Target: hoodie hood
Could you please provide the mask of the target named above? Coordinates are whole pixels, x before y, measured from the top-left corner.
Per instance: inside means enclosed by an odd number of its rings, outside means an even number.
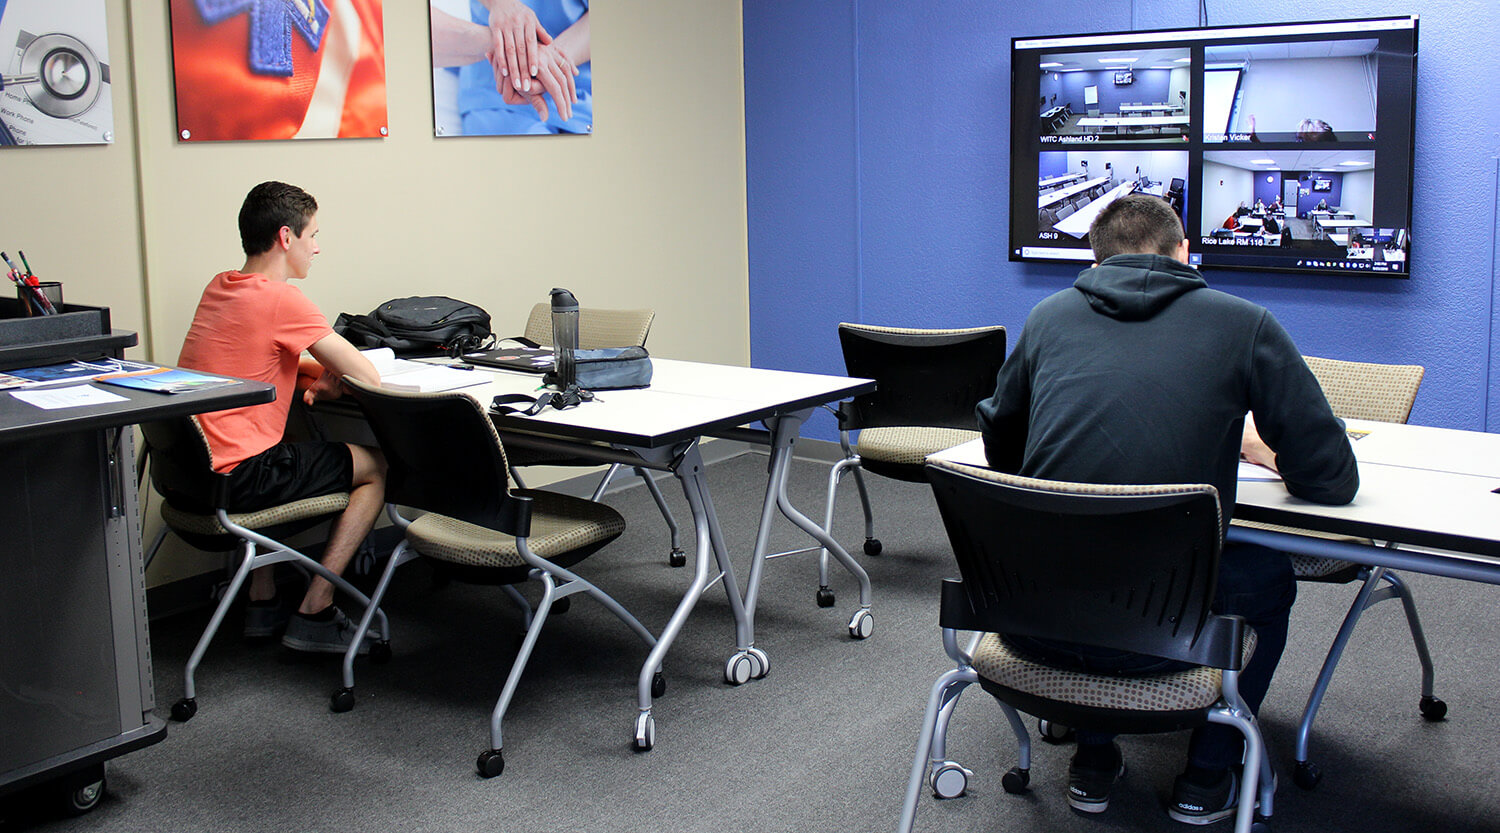
[[[1127,254],[1110,257],[1103,263],[1082,272],[1073,286],[1083,294],[1096,312],[1123,321],[1136,321],[1149,319],[1180,296],[1188,292],[1207,287],[1206,283],[1196,270],[1170,257],[1152,254]]]

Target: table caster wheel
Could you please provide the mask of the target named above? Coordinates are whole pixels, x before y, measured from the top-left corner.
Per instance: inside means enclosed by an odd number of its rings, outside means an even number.
[[[755,662],[746,651],[740,651],[731,656],[727,661],[724,672],[724,676],[726,683],[737,686],[745,683],[754,677]]]
[[[863,548],[864,553],[869,556],[876,556],[880,555],[883,549],[882,543],[879,539],[873,538],[867,538],[864,543]]]
[[[1312,790],[1319,784],[1323,776],[1320,767],[1309,761],[1298,761],[1295,766],[1293,774],[1293,781],[1300,788],[1304,790]]]
[[[352,710],[355,704],[355,696],[352,687],[343,687],[336,691],[332,696],[330,702],[330,711],[337,713],[343,713]]]
[[[1018,767],[1012,767],[1002,778],[1002,787],[1008,794],[1019,794],[1025,792],[1029,784],[1029,770]]]
[[[658,698],[664,695],[667,688],[667,684],[664,675],[658,670],[653,676],[651,687],[651,694],[653,698]]]
[[[686,557],[684,551],[679,548],[674,548],[669,554],[669,566],[676,568],[685,566],[686,562]]]
[[[193,718],[197,711],[197,706],[195,698],[183,698],[173,704],[171,711],[171,718],[177,722],[186,722]]]
[[[505,765],[501,749],[490,749],[480,754],[477,760],[477,769],[480,776],[487,779],[497,777],[503,773]]]
[[[650,751],[654,746],[655,724],[654,719],[649,712],[643,712],[638,715],[635,727],[634,748],[638,751]]]
[[[833,607],[836,600],[834,592],[828,586],[820,586],[816,593],[816,602],[818,607],[824,608]]]
[[[868,638],[873,630],[873,617],[868,608],[863,608],[855,613],[848,626],[851,639],[862,640]]]
[[[564,597],[554,601],[550,609],[549,613],[553,615],[561,615],[567,613],[571,606],[571,597]]]
[[[369,657],[372,663],[377,664],[386,664],[392,659],[392,651],[389,640],[383,640],[375,643],[371,646]]]
[[[929,777],[929,784],[936,798],[945,799],[960,797],[966,792],[968,779],[972,776],[972,772],[952,761],[944,761],[933,767]]]
[[[752,672],[753,679],[762,679],[766,677],[769,671],[769,659],[765,652],[757,648],[752,647],[746,651],[753,663]]]
[[[60,812],[66,816],[79,816],[89,812],[97,806],[104,794],[106,786],[104,765],[100,763],[71,774],[62,780],[62,790],[60,794]]]
[[[1061,744],[1073,739],[1075,733],[1073,728],[1045,719],[1038,719],[1038,732],[1042,740],[1050,744]]]
[[[1444,701],[1434,696],[1424,696],[1420,699],[1419,708],[1422,717],[1429,722],[1438,722],[1444,720],[1447,713],[1447,706]]]

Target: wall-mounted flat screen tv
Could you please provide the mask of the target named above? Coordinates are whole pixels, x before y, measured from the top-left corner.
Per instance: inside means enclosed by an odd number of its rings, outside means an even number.
[[[1021,38],[1012,41],[1011,261],[1092,261],[1087,226],[1104,206],[1126,193],[1144,192],[1165,198],[1181,215],[1195,266],[1235,269],[1406,277],[1410,268],[1415,76],[1418,18],[1406,17]]]
[[[1115,72],[1114,83],[1118,86],[1130,85],[1133,81],[1133,74],[1129,71]]]

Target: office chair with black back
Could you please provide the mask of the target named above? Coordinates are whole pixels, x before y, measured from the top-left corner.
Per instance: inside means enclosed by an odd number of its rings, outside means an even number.
[[[1251,831],[1257,802],[1262,816],[1271,816],[1274,785],[1258,724],[1237,691],[1238,673],[1253,651],[1255,635],[1242,618],[1212,614],[1222,536],[1217,492],[1211,485],[1090,485],[1030,479],[948,462],[933,462],[927,471],[962,578],[943,581],[939,616],[945,650],[957,665],[939,677],[931,690],[908,783],[899,831],[910,831],[924,778],[939,798],[962,796],[973,773],[947,758],[945,737],[960,694],[975,682],[998,700],[1019,743],[1019,764],[1001,778],[1006,793],[1023,793],[1030,781],[1030,737],[1017,711],[1104,733],[1157,733],[1217,723],[1236,727],[1245,737],[1245,751],[1236,824],[1238,833]],[[1067,671],[1027,659],[1011,649],[1000,633],[1092,645],[1191,663],[1188,669],[1138,677]],[[966,649],[959,646],[959,631],[977,632]]]
[[[607,309],[586,307],[579,310],[579,349],[594,349],[608,347],[645,346],[654,318],[654,309]],[[669,528],[670,544],[669,563],[675,567],[686,565],[686,556],[681,546],[679,526],[655,480],[647,470],[636,466],[632,471],[644,481]],[[518,469],[526,466],[539,465],[597,467],[600,463],[572,457],[564,458],[526,449],[516,449],[511,454],[513,481],[525,488]],[[524,338],[540,346],[549,347],[553,344],[550,303],[538,303],[532,309],[525,326]],[[592,493],[592,500],[600,500],[620,468],[621,464],[611,464]]]
[[[865,519],[864,553],[878,555],[883,547],[874,534],[872,511],[863,478],[863,470],[906,482],[925,482],[925,457],[979,437],[974,407],[993,393],[999,370],[1005,359],[1005,328],[1000,326],[954,329],[910,329],[840,323],[839,334],[847,373],[853,377],[875,379],[878,390],[839,404],[837,414],[844,457],[830,471],[824,529],[831,535],[837,485],[847,471],[853,471]],[[818,605],[832,606],[836,598],[828,585],[827,550],[820,550]],[[858,432],[857,442],[851,445],[850,432]]]
[[[1382,600],[1400,598],[1421,668],[1420,714],[1430,722],[1444,719],[1448,706],[1434,695],[1434,673],[1431,658],[1410,589],[1396,571],[1334,559],[1293,554],[1291,558],[1297,580],[1326,583],[1361,582],[1361,586],[1327,654],[1299,724],[1295,752],[1294,782],[1306,789],[1313,789],[1322,779],[1321,769],[1309,760],[1310,733],[1313,722],[1342,655],[1363,612]],[[1336,417],[1405,424],[1425,371],[1420,365],[1388,365],[1344,361],[1308,356],[1305,360],[1322,388]],[[1341,536],[1235,520],[1233,525],[1348,540]],[[1365,538],[1361,543],[1374,543]]]
[[[322,576],[367,608],[366,620],[378,615],[379,641],[370,649],[372,660],[383,661],[390,657],[388,622],[378,608],[372,608],[366,596],[322,564],[279,540],[336,518],[348,505],[348,492],[317,497],[248,512],[228,512],[229,475],[214,472],[210,447],[195,417],[186,416],[141,424],[147,442],[151,481],[163,499],[161,510],[164,524],[190,545],[208,552],[240,551],[240,562],[185,667],[184,696],[171,707],[171,718],[183,723],[197,714],[195,672],[239,591],[252,570],[285,562]],[[355,640],[353,647],[359,649],[364,640]]]
[[[616,600],[573,571],[577,564],[618,537],[625,530],[625,521],[615,509],[598,502],[545,491],[509,489],[507,455],[487,414],[476,400],[462,393],[407,393],[371,387],[346,377],[345,381],[364,413],[389,465],[386,494],[390,518],[403,529],[404,538],[390,558],[373,595],[378,605],[399,566],[418,557],[427,557],[440,572],[458,581],[505,586],[508,595],[522,610],[526,634],[490,717],[490,744],[476,762],[483,777],[496,777],[504,770],[502,722],[548,615],[565,610],[571,595],[586,592],[629,627],[650,649],[656,638]],[[354,706],[353,675],[354,650],[344,657],[344,686],[333,695],[332,710],[345,711]],[[540,582],[543,594],[534,612],[513,586],[531,579]],[[654,670],[653,695],[663,694],[666,684],[659,668]],[[426,513],[410,519],[396,508],[405,507]],[[359,636],[371,622],[368,615],[359,624]]]

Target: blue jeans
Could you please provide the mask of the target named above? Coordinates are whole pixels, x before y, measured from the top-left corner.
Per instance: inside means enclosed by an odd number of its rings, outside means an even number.
[[[1255,653],[1239,674],[1239,691],[1250,711],[1257,714],[1286,644],[1290,611],[1296,596],[1296,584],[1289,557],[1282,552],[1251,544],[1227,543],[1222,552],[1213,609],[1216,613],[1242,616],[1258,635]],[[1007,641],[1021,652],[1047,664],[1093,673],[1109,673],[1129,676],[1159,673],[1190,667],[1178,661],[1083,646],[1068,649],[1053,643],[1039,643],[1035,640],[1007,636]],[[1215,723],[1194,730],[1189,746],[1189,765],[1219,771],[1242,759],[1242,736],[1235,728]],[[1077,737],[1080,747],[1111,744],[1114,734],[1079,730]]]

